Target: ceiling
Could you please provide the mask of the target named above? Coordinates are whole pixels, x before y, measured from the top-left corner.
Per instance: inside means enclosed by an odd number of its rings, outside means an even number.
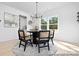
[[[35,9],[36,5],[35,2],[0,2],[2,4],[8,5],[8,6],[16,8],[28,13],[28,14],[33,15],[35,14]],[[38,14],[40,15],[44,15],[44,13],[49,12],[48,10],[52,9],[53,10],[60,7],[71,4],[72,3],[66,2],[39,2],[38,5],[39,6],[38,9]]]

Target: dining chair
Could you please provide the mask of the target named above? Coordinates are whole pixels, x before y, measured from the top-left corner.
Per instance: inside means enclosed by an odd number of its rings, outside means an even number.
[[[55,30],[53,29],[54,30],[50,30],[50,39],[53,45],[54,45],[53,39],[54,39]]]
[[[40,48],[48,47],[48,50],[50,50],[49,44],[50,36],[50,31],[48,30],[44,30],[46,31],[39,31],[39,35],[37,39],[38,52],[40,53]],[[43,44],[42,46],[40,45]],[[45,45],[44,46],[44,44],[45,44]]]
[[[24,30],[18,30],[18,34],[20,42],[19,45],[19,49],[21,45],[24,46],[24,52],[26,50],[26,46],[28,43],[32,45],[30,46],[33,46],[31,39],[32,39],[29,34],[28,36],[27,33],[24,32]],[[24,44],[21,43],[24,42]]]

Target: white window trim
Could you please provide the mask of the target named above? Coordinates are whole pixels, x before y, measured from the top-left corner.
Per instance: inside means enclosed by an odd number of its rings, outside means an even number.
[[[49,20],[47,20],[47,30],[49,30],[49,25],[55,25],[55,24],[49,24]],[[41,26],[42,25],[41,22],[40,22],[40,28],[42,31]],[[52,17],[58,17],[58,16],[52,16]],[[41,21],[41,20],[40,21]]]

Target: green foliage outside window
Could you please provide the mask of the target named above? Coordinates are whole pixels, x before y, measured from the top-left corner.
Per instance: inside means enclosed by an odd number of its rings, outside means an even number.
[[[41,21],[41,24],[47,24],[47,23],[43,18]]]
[[[56,17],[51,17],[53,18],[49,19],[49,24],[57,24],[58,22],[58,18]]]
[[[51,17],[53,18],[49,19],[49,29],[57,29],[58,27],[58,17]]]
[[[59,25],[49,25],[49,29],[57,29],[58,27],[57,26]]]
[[[41,29],[45,30],[46,28],[47,30],[47,23],[43,18],[41,21]]]
[[[47,25],[41,25],[41,29],[46,30],[47,29]]]
[[[50,29],[58,29],[58,17],[51,17],[51,19],[49,19],[49,24],[47,23],[46,19],[42,19],[41,22],[41,29],[42,29],[46,30],[49,25],[49,30]]]

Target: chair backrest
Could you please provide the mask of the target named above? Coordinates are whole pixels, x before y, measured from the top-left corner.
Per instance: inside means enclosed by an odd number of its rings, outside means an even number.
[[[19,41],[20,40],[24,40],[25,39],[25,35],[24,30],[18,30]]]
[[[46,31],[39,31],[39,40],[49,40],[50,38],[50,31],[48,30],[44,30]]]
[[[53,38],[54,38],[55,30],[53,29],[54,30],[50,30],[50,37]]]

